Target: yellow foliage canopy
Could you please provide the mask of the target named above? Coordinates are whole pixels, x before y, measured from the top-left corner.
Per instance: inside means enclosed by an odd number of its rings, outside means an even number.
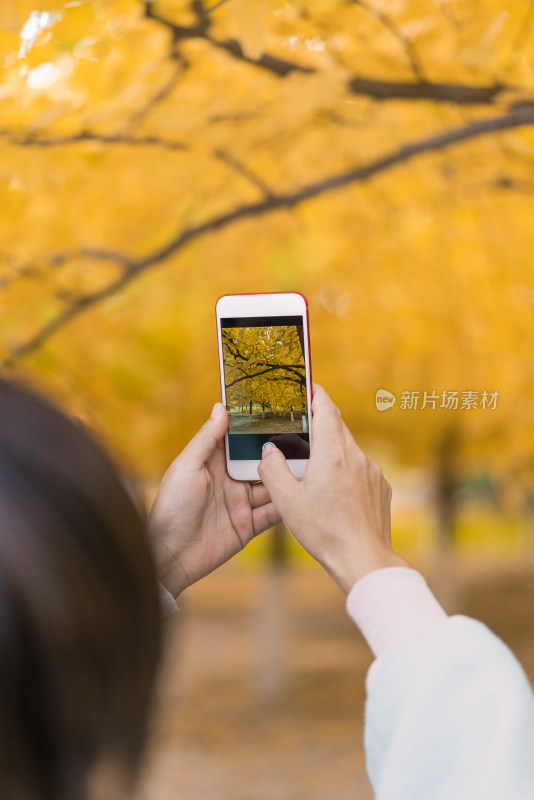
[[[223,328],[222,341],[224,360],[225,384],[228,406],[243,406],[251,403],[269,406],[275,414],[285,414],[291,410],[307,412],[305,368],[302,339],[302,329],[294,325],[282,326],[231,328]]]
[[[314,374],[333,394],[363,445],[377,440],[403,460],[433,464],[442,442],[455,439],[459,463],[483,463],[520,472],[524,481],[534,444],[534,383],[530,364],[534,347],[534,233],[531,210],[534,150],[534,97],[532,90],[534,7],[523,0],[409,0],[316,0],[228,0],[1,0],[0,9],[0,355],[9,374],[34,378],[107,437],[128,462],[145,473],[159,472],[202,421],[216,397],[218,381],[213,309],[217,295],[236,292],[301,290],[309,299]],[[379,414],[373,400],[380,387],[400,397],[403,391],[499,390],[499,408],[488,413],[393,409]]]

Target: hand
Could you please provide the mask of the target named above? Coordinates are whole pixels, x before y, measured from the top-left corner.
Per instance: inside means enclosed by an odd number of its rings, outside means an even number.
[[[406,562],[394,553],[391,542],[391,526],[390,517],[391,487],[385,479],[379,466],[368,459],[356,443],[336,407],[323,388],[315,384],[313,406],[313,433],[310,457],[303,480],[297,480],[290,471],[283,455],[276,447],[265,448],[259,470],[259,474],[284,522],[302,546],[324,566],[345,593],[349,592],[355,582],[368,573],[385,566],[407,566]]]
[[[160,581],[176,597],[188,586],[219,566],[243,548],[252,537],[280,522],[280,518],[271,501],[265,486],[232,480],[227,474],[225,458],[224,435],[228,427],[227,411],[221,403],[216,403],[210,418],[170,466],[162,481],[150,513],[148,527],[153,546]]]

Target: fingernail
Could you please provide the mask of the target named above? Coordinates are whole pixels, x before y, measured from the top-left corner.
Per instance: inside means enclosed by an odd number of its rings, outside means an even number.
[[[268,441],[263,444],[262,449],[262,460],[269,453],[272,451],[272,448],[277,449],[275,444],[272,442]]]
[[[216,418],[220,412],[220,411],[222,407],[222,403],[218,402],[216,402],[213,407],[211,414],[211,418]]]

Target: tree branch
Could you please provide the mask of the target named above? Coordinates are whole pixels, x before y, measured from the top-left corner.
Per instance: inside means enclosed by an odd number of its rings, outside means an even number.
[[[185,151],[190,148],[187,144],[161,138],[156,136],[134,137],[123,134],[109,135],[99,134],[95,132],[85,131],[69,136],[61,136],[46,138],[39,138],[31,135],[22,136],[12,131],[0,130],[0,138],[14,145],[26,147],[39,147],[44,148],[75,144],[88,141],[104,144],[122,144],[130,146],[153,146],[168,150]]]
[[[144,0],[144,11],[145,17],[167,28],[172,35],[174,44],[184,40],[195,38],[203,39],[216,47],[225,51],[236,59],[263,68],[279,77],[283,77],[292,72],[311,73],[316,72],[313,68],[300,65],[266,53],[257,59],[250,58],[244,52],[239,42],[233,39],[218,40],[212,37],[209,32],[211,22],[208,16],[209,10],[204,8],[200,0],[193,0],[191,6],[196,18],[195,23],[189,26],[182,26],[165,17],[155,10],[153,0]]]
[[[425,81],[413,82],[401,82],[377,80],[360,76],[354,76],[349,83],[349,88],[352,93],[365,96],[378,101],[395,100],[415,100],[441,102],[448,102],[461,105],[491,104],[497,99],[498,95],[510,87],[497,83],[490,86],[475,86],[464,84],[432,82]]]
[[[500,94],[509,89],[506,85],[498,84],[484,87],[447,83],[417,82],[401,82],[385,81],[361,77],[353,77],[348,86],[352,93],[365,96],[378,101],[396,100],[447,102],[462,105],[492,104]],[[123,134],[105,135],[89,131],[83,131],[73,135],[43,139],[33,136],[22,137],[11,131],[0,130],[0,137],[17,146],[52,147],[78,143],[85,141],[92,141],[104,144],[122,144],[130,146],[152,146],[175,151],[185,151],[190,148],[186,143],[169,140],[154,136],[136,137]],[[273,193],[263,182],[247,170],[234,158],[219,150],[215,155],[228,163],[235,169],[257,185],[266,196],[270,197]],[[331,118],[341,124],[349,124],[332,113]]]
[[[399,29],[388,15],[379,9],[377,9],[362,0],[351,0],[351,2],[376,19],[393,37],[400,45],[404,51],[415,76],[419,81],[424,82],[425,78],[424,71],[413,42]]]
[[[470,104],[492,104],[499,94],[509,87],[498,83],[485,87],[474,86],[466,84],[431,82],[425,80],[421,64],[415,60],[414,71],[418,78],[416,82],[397,82],[367,78],[356,74],[349,82],[348,89],[354,94],[361,95],[377,100],[431,100],[435,102],[448,102],[461,105]],[[153,0],[144,0],[145,17],[168,28],[172,34],[174,42],[195,38],[203,39],[213,46],[223,50],[238,60],[263,68],[280,77],[284,77],[293,72],[316,74],[315,68],[295,63],[266,53],[258,59],[249,58],[243,51],[241,44],[234,39],[218,40],[212,37],[209,31],[210,23],[207,13],[199,0],[194,0],[191,6],[196,16],[196,22],[189,26],[182,26],[163,16],[155,10]],[[376,11],[360,0],[356,0],[357,4],[380,19],[395,36],[412,47],[411,56],[413,61],[414,56],[413,45],[382,12]]]
[[[249,64],[260,67],[282,78],[291,73],[296,72],[307,74],[313,74],[317,71],[314,68],[302,65],[265,53],[257,59],[251,58],[245,54],[240,43],[233,39],[219,40],[206,36],[205,39],[219,49],[223,50],[237,59]]]
[[[265,182],[237,159],[233,156],[225,151],[221,150],[215,150],[214,153],[215,157],[227,164],[239,174],[252,183],[255,187],[259,189],[262,194],[265,198],[271,198],[275,196],[273,192]]]
[[[237,346],[234,342],[230,340],[229,336],[230,335],[223,330],[222,331],[222,336],[223,344],[229,352],[232,357],[236,359],[240,359],[243,361],[249,361],[248,357],[242,354]]]
[[[218,2],[215,2],[212,6],[205,8],[205,14],[209,14],[213,12],[221,6],[230,0],[218,0]]]
[[[254,369],[258,367],[269,367],[273,369],[284,369],[290,371],[299,377],[299,382],[305,384],[305,378],[295,370],[305,370],[305,365],[291,364],[274,364],[264,361],[259,361],[255,360],[251,368]],[[229,338],[229,334],[223,329],[222,334],[223,345],[234,359],[240,359],[249,363],[250,358],[242,354],[236,344]],[[245,368],[237,364],[230,365],[244,373],[242,379],[255,376],[250,375],[245,372]]]
[[[123,266],[124,274],[119,278],[100,291],[80,297],[36,334],[13,350],[8,361],[21,358],[34,351],[56,331],[83,311],[110,296],[144,271],[159,264],[178,252],[192,241],[207,233],[218,231],[242,219],[251,219],[281,208],[292,208],[301,203],[351,184],[364,182],[400,164],[404,164],[425,153],[438,152],[457,144],[496,132],[508,130],[534,124],[534,103],[522,103],[513,108],[507,114],[476,121],[430,137],[407,144],[375,160],[309,184],[293,192],[273,196],[254,203],[246,204],[182,230],[163,247],[138,260],[124,254],[85,248],[70,254],[58,254],[53,261],[61,263],[71,256],[114,259]]]
[[[144,17],[153,21],[166,27],[172,34],[174,42],[185,39],[196,38],[204,38],[209,28],[210,24],[207,14],[200,0],[193,0],[191,7],[196,18],[196,23],[189,26],[182,26],[163,16],[154,8],[154,0],[143,0]]]
[[[174,89],[179,78],[188,66],[186,61],[173,45],[169,57],[178,63],[168,80],[139,108],[138,108],[128,120],[125,127],[124,132],[129,131],[136,126],[143,120],[159,105],[170,96]]]
[[[79,297],[44,325],[41,330],[25,343],[16,348],[1,364],[6,367],[10,366],[14,361],[20,359],[39,348],[43,344],[57,331],[85,310],[112,295],[125,285],[132,279],[130,273],[125,273],[121,278],[116,280],[100,291]]]
[[[245,380],[251,379],[265,374],[276,370],[281,367],[275,366],[271,366],[259,372],[243,376],[236,379],[230,383],[225,385],[225,388],[228,389],[234,385]]]
[[[22,278],[34,278],[38,276],[39,272],[35,265],[31,264],[23,264],[17,268],[13,274],[0,276],[0,290],[4,290],[14,283]]]
[[[250,379],[258,377],[267,373],[279,370],[286,370],[296,377],[295,378],[284,376],[274,378],[274,380],[281,380],[295,383],[302,386],[306,385],[305,377],[295,372],[295,368],[291,365],[271,365],[262,371],[251,374],[246,374],[234,380],[230,383],[225,385],[226,390],[227,389],[240,382]]]
[[[127,254],[112,250],[107,250],[103,248],[92,248],[88,247],[71,253],[67,252],[59,253],[55,254],[50,260],[49,265],[54,268],[62,265],[70,259],[75,257],[114,262],[121,266],[125,273],[135,269],[136,264],[135,260],[130,258]]]

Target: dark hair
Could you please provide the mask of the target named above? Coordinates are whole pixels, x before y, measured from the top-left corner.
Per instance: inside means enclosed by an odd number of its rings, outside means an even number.
[[[154,568],[141,516],[120,481],[114,466],[78,424],[31,392],[0,379],[0,799],[5,800],[78,800],[86,796],[87,781],[93,767],[109,757],[133,776],[144,742],[151,692],[159,657],[161,625]]]

